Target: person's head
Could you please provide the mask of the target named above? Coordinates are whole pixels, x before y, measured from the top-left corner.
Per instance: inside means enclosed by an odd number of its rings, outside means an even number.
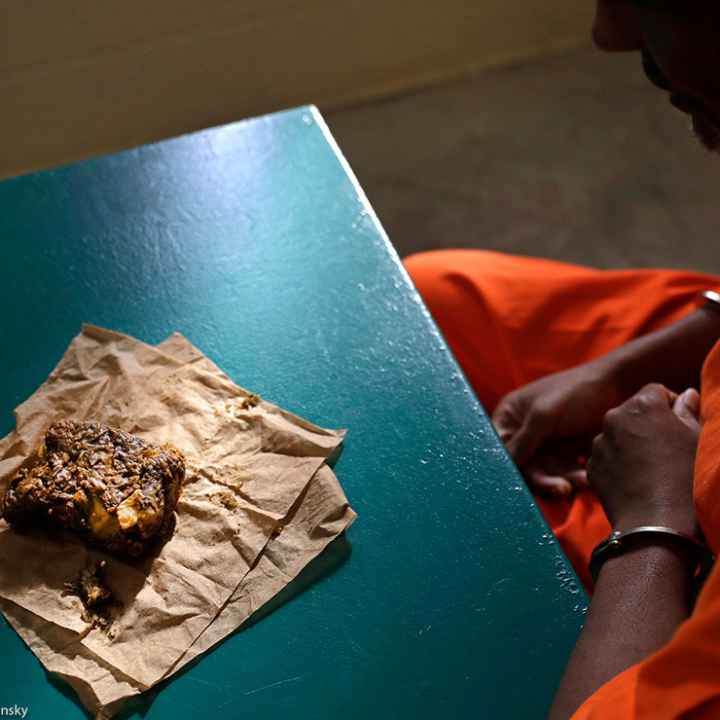
[[[612,51],[639,50],[642,55],[645,72],[653,83],[670,93],[671,103],[692,117],[694,130],[705,146],[720,152],[720,0],[598,0],[593,33],[594,41],[600,48]]]

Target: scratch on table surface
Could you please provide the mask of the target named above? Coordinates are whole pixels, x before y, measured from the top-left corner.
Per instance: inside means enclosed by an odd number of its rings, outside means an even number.
[[[291,683],[300,680],[303,676],[301,675],[277,681],[273,683],[266,685],[260,687],[243,693],[246,697],[247,696],[272,688],[285,684]]]
[[[190,676],[188,676],[188,679],[196,683],[215,688],[221,689],[221,685],[216,683],[204,680]]]

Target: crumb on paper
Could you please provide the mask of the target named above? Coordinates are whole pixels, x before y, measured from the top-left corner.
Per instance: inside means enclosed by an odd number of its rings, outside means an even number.
[[[245,397],[241,404],[241,408],[245,411],[258,405],[261,399],[259,395],[255,394],[250,394],[246,397]]]
[[[112,608],[117,606],[111,590],[106,584],[105,575],[107,564],[105,560],[101,560],[82,570],[77,578],[72,581],[65,583],[64,596],[71,595],[78,597],[81,601],[83,606],[82,619],[94,628],[99,628],[106,632],[112,640],[114,636],[110,628],[112,621]]]
[[[238,503],[234,496],[231,492],[217,492],[211,494],[209,497],[211,501],[222,505],[229,510],[234,510],[238,507]]]

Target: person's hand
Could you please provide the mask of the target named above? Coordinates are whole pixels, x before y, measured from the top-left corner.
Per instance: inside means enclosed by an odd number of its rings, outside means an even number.
[[[602,432],[594,439],[588,469],[588,480],[598,495],[613,527],[621,530],[640,525],[663,525],[689,534],[697,531],[692,494],[694,462],[700,430],[698,392],[690,388],[678,396],[661,385],[652,384],[646,386],[623,404],[607,413],[603,421]]]
[[[586,484],[584,456],[589,455],[591,437],[599,431],[603,417],[608,410],[624,401],[628,396],[615,380],[615,370],[607,357],[541,378],[510,393],[501,399],[492,417],[496,430],[513,458],[522,471],[530,488],[537,492],[555,496],[568,496],[574,488]]]

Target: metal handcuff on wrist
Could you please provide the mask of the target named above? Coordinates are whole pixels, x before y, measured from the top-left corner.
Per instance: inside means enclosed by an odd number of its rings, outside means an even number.
[[[693,576],[702,580],[706,577],[714,561],[714,556],[708,547],[700,540],[688,534],[663,526],[640,526],[621,531],[615,530],[593,550],[589,565],[590,575],[595,583],[602,565],[609,559],[620,555],[632,548],[635,539],[649,537],[658,540],[669,540],[683,546],[693,554],[696,565],[693,572]]]

